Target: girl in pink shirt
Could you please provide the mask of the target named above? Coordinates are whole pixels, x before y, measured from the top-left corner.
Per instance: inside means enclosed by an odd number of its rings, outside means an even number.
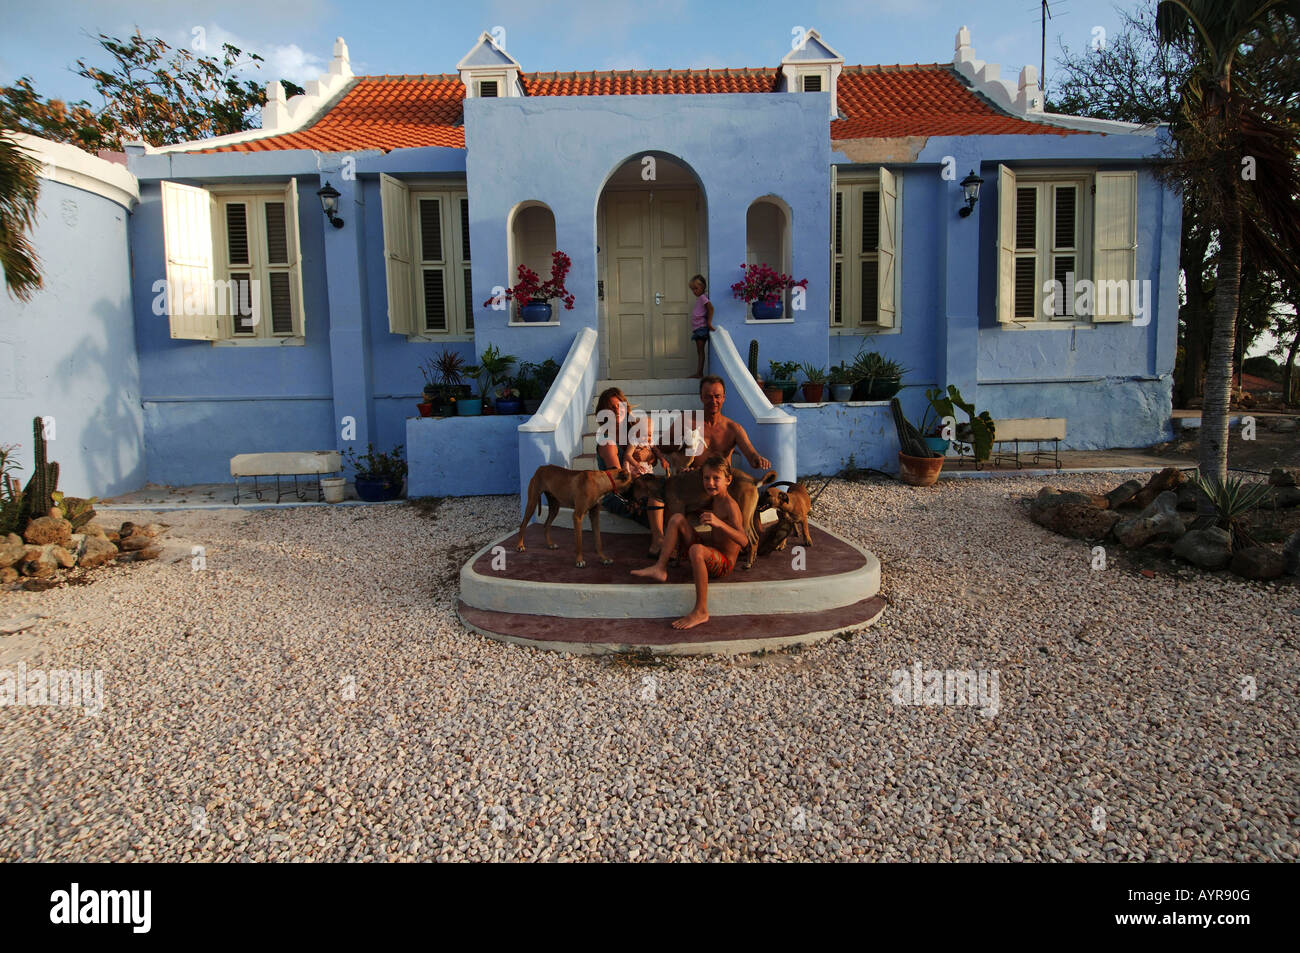
[[[704,367],[706,343],[710,334],[714,329],[712,322],[714,309],[706,293],[707,284],[704,276],[696,274],[689,282],[690,291],[697,296],[692,315],[692,340],[696,342],[698,357],[698,370],[692,377],[702,379]]]

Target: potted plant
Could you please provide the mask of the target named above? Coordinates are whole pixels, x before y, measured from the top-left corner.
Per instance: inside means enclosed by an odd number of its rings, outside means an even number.
[[[877,401],[890,400],[901,388],[901,376],[907,372],[897,361],[885,358],[877,352],[872,351],[856,355],[851,371],[857,379],[852,396],[854,400]]]
[[[897,398],[890,398],[890,405],[899,441],[899,474],[902,481],[913,486],[932,486],[937,480],[945,459],[943,455],[930,449],[922,440],[919,431],[908,422],[904,416]]]
[[[481,414],[486,409],[482,403],[492,395],[494,389],[510,381],[510,372],[518,359],[513,355],[503,354],[496,345],[490,345],[480,356],[480,362],[465,369],[466,373],[476,379],[478,386],[478,399],[461,399],[458,403],[458,410],[461,415],[470,416]]]
[[[344,452],[344,457],[356,472],[354,482],[358,498],[368,502],[379,502],[400,497],[408,468],[403,456],[403,447],[399,444],[389,453],[377,452],[372,442],[365,453],[358,455],[355,450],[350,448]]]
[[[795,280],[789,275],[779,273],[766,264],[740,265],[745,274],[744,278],[731,286],[732,296],[752,305],[753,318],[760,320],[779,319],[783,313],[783,298],[786,291],[794,287],[807,288],[808,279]]]
[[[520,391],[516,385],[517,378],[509,378],[497,389],[494,404],[497,415],[516,415],[524,412],[524,402]]]
[[[797,386],[795,375],[799,368],[798,363],[793,361],[769,361],[770,375],[765,387],[765,393],[770,389],[780,388],[782,394],[780,400],[774,400],[769,396],[773,403],[788,402],[792,400]]]
[[[805,401],[811,403],[821,403],[825,387],[826,373],[825,369],[816,366],[810,363],[804,363],[801,368],[805,377],[806,381],[802,388]]]
[[[832,398],[836,401],[847,401],[851,399],[855,380],[851,370],[843,361],[831,368],[828,377]]]
[[[987,411],[977,413],[973,404],[966,402],[955,385],[949,385],[946,392],[938,389],[927,390],[926,397],[941,423],[947,417],[955,418],[954,408],[962,410],[968,416],[968,421],[957,424],[955,435],[957,440],[970,446],[972,454],[977,463],[983,463],[990,458],[995,437],[995,423]]]
[[[420,370],[426,382],[423,391],[426,403],[430,404],[430,413],[425,413],[424,405],[419,405],[422,416],[429,416],[434,413],[446,415],[455,410],[455,402],[463,387],[463,379],[469,370],[463,355],[444,347],[441,354],[420,364]]]
[[[522,412],[530,415],[536,413],[540,406],[542,394],[542,385],[538,378],[539,366],[532,362],[521,362],[518,366],[517,373],[513,380],[512,387],[522,401],[523,408]]]
[[[575,296],[567,291],[564,280],[571,268],[571,259],[559,250],[553,252],[550,278],[543,282],[538,274],[522,263],[517,267],[518,282],[504,291],[503,296],[505,300],[514,300],[517,304],[520,319],[527,323],[542,323],[550,321],[553,313],[550,301],[557,298],[563,300],[566,311],[574,308]],[[484,304],[484,308],[493,305],[497,299],[489,298]]]

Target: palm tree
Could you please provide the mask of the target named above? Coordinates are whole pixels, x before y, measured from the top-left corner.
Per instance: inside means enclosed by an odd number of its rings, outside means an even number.
[[[29,301],[34,291],[42,286],[39,262],[28,234],[35,223],[37,198],[40,186],[37,174],[38,161],[21,149],[15,139],[6,131],[0,129],[0,265],[8,292],[19,300]]]
[[[1187,44],[1197,63],[1183,88],[1181,109],[1174,126],[1170,173],[1184,191],[1190,190],[1216,227],[1219,247],[1213,324],[1198,448],[1200,474],[1222,481],[1226,478],[1229,400],[1244,245],[1254,260],[1287,275],[1300,275],[1294,256],[1300,245],[1300,173],[1297,167],[1297,131],[1294,123],[1261,106],[1262,83],[1235,82],[1234,66],[1243,53],[1258,55],[1261,48],[1288,49],[1300,19],[1300,0],[1161,0],[1157,8],[1157,31],[1162,44]]]

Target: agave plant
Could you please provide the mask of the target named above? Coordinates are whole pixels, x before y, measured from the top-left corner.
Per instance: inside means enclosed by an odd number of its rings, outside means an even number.
[[[1259,506],[1268,497],[1271,487],[1265,483],[1246,483],[1242,478],[1231,477],[1221,480],[1214,476],[1204,477],[1197,473],[1190,481],[1209,501],[1215,512],[1215,525],[1231,533],[1233,549],[1257,544],[1248,532],[1242,518],[1247,513]]]

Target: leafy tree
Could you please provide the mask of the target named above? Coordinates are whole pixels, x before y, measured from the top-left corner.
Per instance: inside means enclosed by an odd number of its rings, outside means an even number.
[[[1156,18],[1157,33],[1164,44],[1183,45],[1193,53],[1194,66],[1181,91],[1181,105],[1172,128],[1173,142],[1167,174],[1185,195],[1192,195],[1217,228],[1218,246],[1214,313],[1197,458],[1202,476],[1225,480],[1227,467],[1228,412],[1244,247],[1249,249],[1255,261],[1287,279],[1300,278],[1292,250],[1300,246],[1300,140],[1294,120],[1295,102],[1269,100],[1284,90],[1295,64],[1282,61],[1293,52],[1300,21],[1300,0],[1160,0]],[[1236,73],[1238,60],[1253,55],[1260,71],[1254,75]]]
[[[21,77],[14,86],[0,88],[0,127],[13,128],[87,149],[121,149],[123,141],[142,140],[156,146],[207,138],[257,128],[257,108],[265,103],[265,89],[255,81],[237,78],[240,71],[251,66],[260,69],[264,57],[223,43],[220,55],[198,55],[189,49],[173,48],[159,38],[145,39],[138,30],[126,41],[101,33],[98,44],[112,59],[107,67],[91,66],[83,58],[77,61],[77,74],[91,81],[103,104],[97,108],[85,101],[70,104],[44,98],[35,91],[29,77]],[[302,87],[281,79],[287,96],[303,93]]]
[[[7,292],[21,301],[29,300],[34,291],[42,286],[39,263],[28,234],[34,224],[39,190],[38,161],[19,147],[13,136],[0,129],[0,268],[3,272]]]

